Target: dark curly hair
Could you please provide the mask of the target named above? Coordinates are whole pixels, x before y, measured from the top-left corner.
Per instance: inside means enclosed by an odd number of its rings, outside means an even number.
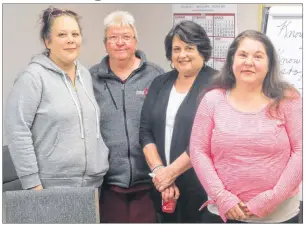
[[[183,21],[173,27],[167,35],[164,42],[165,48],[166,56],[169,61],[171,61],[172,55],[172,44],[174,36],[175,36],[179,37],[182,41],[191,45],[195,45],[200,54],[204,59],[206,62],[210,59],[212,51],[212,48],[210,40],[206,32],[203,27],[202,27],[198,24],[192,21]]]

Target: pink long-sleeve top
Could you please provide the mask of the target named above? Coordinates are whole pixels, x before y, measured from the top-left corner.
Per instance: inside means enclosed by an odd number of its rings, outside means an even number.
[[[238,111],[228,102],[225,90],[215,89],[206,94],[199,105],[194,122],[190,142],[190,158],[197,175],[202,185],[211,199],[209,203],[216,204],[220,217],[226,222],[225,213],[241,201],[245,203],[250,211],[255,215],[262,218],[269,214],[283,201],[297,194],[302,178],[302,100],[299,96],[292,100],[284,100],[280,105],[279,110],[280,114],[279,119],[271,117],[267,112],[267,107],[256,113],[247,113]]]

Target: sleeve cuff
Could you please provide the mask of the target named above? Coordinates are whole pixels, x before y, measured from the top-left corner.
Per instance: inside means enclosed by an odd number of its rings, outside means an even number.
[[[19,178],[22,185],[23,190],[24,189],[28,189],[36,186],[41,185],[41,181],[39,177],[38,173],[34,173],[36,174],[33,174],[25,176]]]
[[[280,202],[279,199],[275,198],[272,190],[268,190],[264,192],[263,192],[256,196],[252,199],[247,202],[246,205],[251,212],[258,217],[262,218],[263,217],[272,212],[277,206]]]
[[[190,147],[189,144],[185,151],[188,156],[190,157]]]
[[[142,149],[148,144],[155,144],[155,142],[150,138],[147,138],[143,139],[140,143]]]
[[[225,191],[221,196],[217,198],[216,204],[219,212],[220,217],[222,218],[225,223],[227,219],[226,219],[225,215],[227,212],[241,201],[237,196],[227,191]]]

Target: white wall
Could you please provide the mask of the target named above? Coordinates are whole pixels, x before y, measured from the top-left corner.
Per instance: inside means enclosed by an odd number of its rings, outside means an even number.
[[[106,15],[115,10],[125,10],[129,11],[134,15],[139,36],[139,48],[145,51],[148,59],[156,63],[169,70],[169,63],[166,59],[164,49],[164,39],[166,35],[172,27],[172,4],[153,4],[135,3],[133,4],[52,4],[54,7],[67,8],[73,10],[82,16],[81,24],[83,29],[83,44],[80,59],[83,64],[88,67],[100,61],[105,54],[103,42],[103,19]],[[16,75],[26,67],[33,55],[43,50],[44,48],[39,39],[39,35],[40,25],[38,20],[42,11],[50,5],[50,4],[3,4],[3,112],[5,112],[5,107],[6,101]],[[259,8],[258,4],[238,4],[238,13],[237,17],[238,25],[238,33],[247,29],[258,29],[258,12]],[[3,133],[3,145],[6,145],[5,130]]]

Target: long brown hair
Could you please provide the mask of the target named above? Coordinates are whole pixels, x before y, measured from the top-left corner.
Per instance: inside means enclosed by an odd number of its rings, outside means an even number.
[[[279,67],[278,56],[272,43],[270,39],[264,34],[260,32],[253,30],[246,30],[238,35],[232,43],[229,48],[227,53],[226,60],[220,72],[213,78],[211,88],[205,92],[210,90],[218,88],[225,89],[232,89],[236,84],[235,76],[234,76],[232,68],[234,60],[234,56],[241,42],[246,38],[252,39],[258,41],[263,44],[269,61],[267,74],[263,82],[262,89],[263,93],[269,98],[274,100],[270,105],[268,109],[269,114],[274,117],[278,117],[279,113],[279,107],[282,100],[289,98],[294,98],[299,95],[299,92],[290,84],[282,79],[280,75],[280,71]]]

